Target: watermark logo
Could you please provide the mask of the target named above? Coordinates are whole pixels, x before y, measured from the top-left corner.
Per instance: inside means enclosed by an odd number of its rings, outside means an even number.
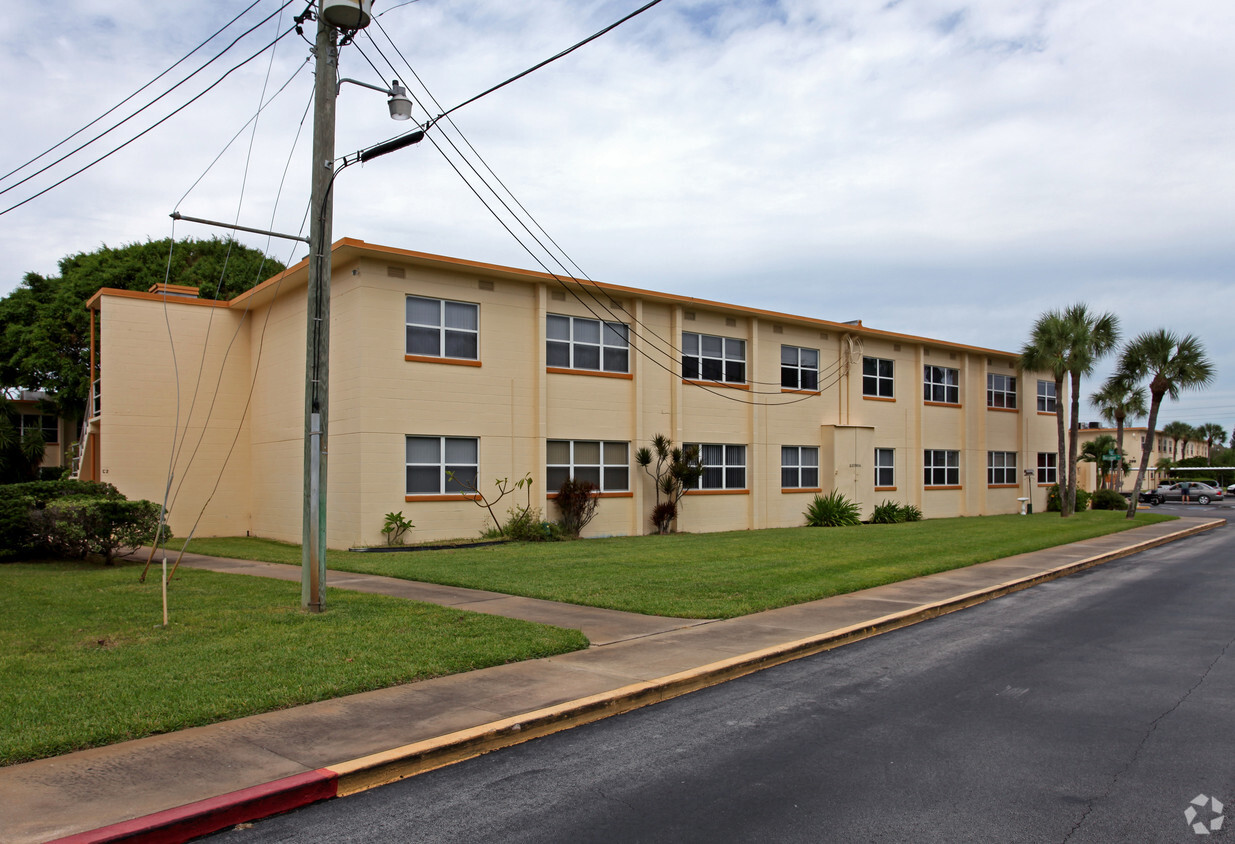
[[[1215,797],[1209,797],[1204,794],[1199,794],[1190,803],[1184,812],[1186,820],[1193,832],[1197,835],[1209,835],[1222,829],[1224,821],[1224,805]]]

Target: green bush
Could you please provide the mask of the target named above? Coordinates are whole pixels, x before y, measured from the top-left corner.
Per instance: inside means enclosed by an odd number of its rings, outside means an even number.
[[[923,515],[920,509],[913,505],[907,504],[900,507],[900,521],[907,522],[917,522],[923,520]]]
[[[1128,500],[1118,492],[1108,489],[1101,489],[1093,493],[1090,502],[1091,508],[1095,510],[1123,510],[1127,508],[1128,504]],[[1078,504],[1079,502],[1079,492],[1078,494]]]
[[[904,521],[901,505],[894,501],[888,500],[883,502],[875,507],[869,520],[870,524],[890,524]]]
[[[804,514],[808,525],[813,527],[828,526],[847,526],[860,524],[860,504],[851,501],[839,491],[834,490],[826,496],[816,494]]]
[[[1054,484],[1048,488],[1047,499],[1047,512],[1060,512],[1059,489],[1058,484]],[[1078,512],[1088,509],[1092,494],[1082,489],[1076,489],[1076,502],[1075,511]],[[1122,506],[1126,506],[1126,500],[1125,500]]]
[[[533,507],[528,508],[512,507],[508,510],[508,518],[500,533],[510,540],[529,542],[556,541],[562,540],[565,536],[560,524],[543,520],[540,509]]]
[[[560,486],[555,502],[561,514],[559,522],[564,534],[573,538],[578,538],[581,532],[594,517],[597,511],[599,502],[597,486],[591,482],[568,477]]]
[[[112,485],[86,481],[65,480],[32,482],[0,486],[0,558],[10,559],[41,554],[65,557],[81,558],[91,554],[101,555],[110,562],[116,551],[125,548],[131,549],[153,542],[159,524],[160,506],[147,500],[128,501]],[[163,535],[170,536],[165,526]]]

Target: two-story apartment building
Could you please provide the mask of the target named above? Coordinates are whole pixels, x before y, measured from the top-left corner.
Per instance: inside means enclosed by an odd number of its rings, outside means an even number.
[[[813,494],[838,489],[870,510],[885,499],[914,504],[929,518],[1017,512],[1025,495],[1041,510],[1055,473],[1056,415],[1066,404],[1047,377],[1017,371],[1014,353],[609,284],[560,280],[542,273],[345,240],[334,243],[331,299],[328,530],[331,547],[379,543],[384,514],[399,511],[416,524],[415,539],[475,536],[487,518],[458,481],[467,478],[489,492],[496,478],[532,477],[536,503],[553,518],[552,494],[566,476],[596,482],[603,500],[589,535],[646,534],[656,492],[634,457],[657,433],[700,448],[704,477],[682,502],[677,529],[696,532],[800,525]],[[197,535],[256,535],[299,542],[302,493],[307,263],[303,262],[228,302],[201,301],[182,288],[144,293],[103,289],[90,300],[101,403],[95,404],[83,475],[112,482],[129,496],[169,501],[171,527],[182,536],[198,521]]]

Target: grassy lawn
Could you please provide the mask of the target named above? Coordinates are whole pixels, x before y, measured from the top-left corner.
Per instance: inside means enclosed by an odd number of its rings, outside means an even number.
[[[945,519],[893,525],[864,525],[847,528],[807,528],[615,538],[556,543],[512,544],[481,548],[395,553],[328,552],[328,565],[331,569],[378,574],[649,614],[702,618],[732,617],[852,591],[1107,534],[1173,518],[1144,512],[1129,522],[1122,512],[1084,511],[1066,520],[1055,514]],[[194,539],[190,551],[210,555],[300,564],[300,546],[252,538]]]
[[[46,562],[0,565],[0,713],[0,764],[9,764],[456,672],[580,649],[588,644],[578,632],[385,597],[329,589],[328,612],[315,616],[300,611],[300,585],[253,577],[180,569],[169,593],[171,624],[163,629],[158,575],[138,584],[139,565],[104,566],[81,563]]]

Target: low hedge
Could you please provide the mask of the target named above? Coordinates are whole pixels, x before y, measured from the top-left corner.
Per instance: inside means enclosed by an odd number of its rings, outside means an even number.
[[[147,500],[129,501],[110,484],[85,481],[62,480],[33,482],[0,486],[0,559],[10,560],[36,556],[83,558],[97,554],[110,563],[117,550],[153,543],[159,525],[160,506]]]

